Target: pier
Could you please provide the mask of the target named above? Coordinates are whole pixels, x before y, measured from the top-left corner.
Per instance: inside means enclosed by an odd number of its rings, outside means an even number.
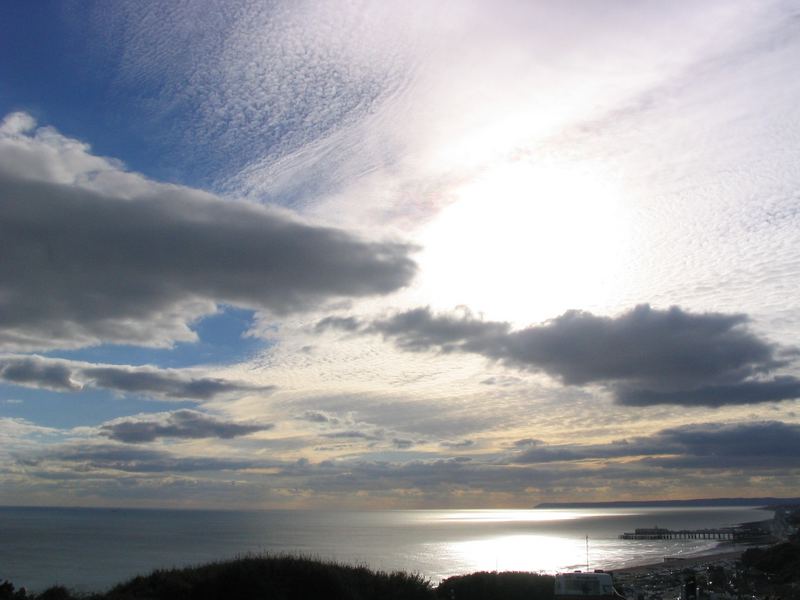
[[[673,530],[655,527],[656,528],[638,528],[633,532],[627,532],[620,535],[618,539],[633,540],[662,540],[685,539],[731,540],[735,541],[746,534],[739,529],[732,527],[709,529],[683,530]]]

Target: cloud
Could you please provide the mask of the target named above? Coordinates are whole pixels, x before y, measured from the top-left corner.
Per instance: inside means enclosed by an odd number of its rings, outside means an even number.
[[[229,439],[271,429],[273,424],[245,424],[220,420],[192,410],[180,410],[164,415],[160,415],[158,419],[151,418],[138,420],[124,419],[100,426],[101,434],[115,440],[127,443],[141,443],[153,441],[160,438],[176,438],[185,439],[214,438]]]
[[[515,424],[520,421],[516,412],[510,415],[498,407],[494,410],[476,411],[471,403],[456,395],[437,398],[436,410],[431,410],[431,399],[366,393],[348,393],[346,394],[312,395],[299,399],[294,407],[315,413],[320,412],[316,407],[325,407],[323,414],[329,418],[331,423],[353,430],[378,430],[397,433],[400,437],[417,436],[434,439],[460,439],[467,438],[509,423]]]
[[[412,447],[416,443],[412,440],[401,438],[393,438],[392,443],[396,448],[401,449],[407,449]]]
[[[603,490],[612,487],[617,493],[658,489],[680,489],[705,490],[709,496],[722,486],[731,491],[752,484],[752,477],[769,477],[790,487],[796,479],[800,455],[800,425],[770,421],[750,423],[703,423],[661,430],[652,435],[604,444],[546,446],[542,441],[531,446],[526,439],[505,461],[499,455],[442,459],[435,456],[404,461],[368,460],[262,460],[247,456],[222,457],[211,455],[186,456],[164,449],[117,443],[72,442],[45,448],[19,448],[14,462],[32,478],[49,479],[115,477],[124,475],[160,477],[165,482],[184,473],[207,473],[212,477],[229,477],[228,472],[237,472],[236,479],[254,477],[271,489],[303,490],[317,494],[341,494],[350,501],[354,493],[396,494],[400,490],[415,490],[418,499],[445,501],[455,489],[477,494],[513,494],[519,498],[557,499],[565,494],[604,499]],[[526,451],[550,449],[550,455],[526,456]],[[405,449],[409,440],[395,439],[394,448]],[[162,418],[151,418],[152,422],[165,423]],[[752,448],[741,441],[752,440]]]
[[[311,410],[307,410],[297,419],[315,423],[327,423],[338,424],[340,419],[326,414],[320,411]]]
[[[800,398],[800,380],[790,376],[784,376],[765,381],[744,381],[729,385],[705,386],[688,390],[666,391],[638,390],[620,390],[617,395],[619,403],[631,406],[647,406],[656,404],[699,405],[714,407],[737,404],[747,404]]]
[[[636,381],[659,385],[667,378],[684,382],[738,379],[782,365],[775,357],[776,349],[741,327],[747,320],[744,315],[692,314],[675,307],[668,310],[656,310],[647,305],[641,305],[615,318],[597,316],[583,311],[570,311],[543,324],[512,332],[509,323],[478,320],[469,314],[461,317],[435,315],[428,309],[415,309],[372,324],[371,328],[406,349],[474,352],[518,367],[542,370],[568,384],[583,384],[614,380]]]
[[[350,332],[355,332],[360,328],[361,322],[354,317],[342,317],[330,316],[320,320],[315,326],[315,331],[322,332],[331,329],[337,329]]]
[[[640,438],[630,441],[622,441],[604,444],[571,444],[549,445],[542,443],[533,444],[529,447],[519,446],[521,452],[513,458],[512,462],[519,464],[533,464],[557,462],[565,462],[589,460],[604,460],[631,457],[654,454],[662,454],[678,450],[675,446],[662,437],[656,436],[652,438]]]
[[[132,473],[160,473],[213,472],[245,469],[266,464],[247,459],[232,459],[207,456],[180,456],[168,451],[118,444],[77,443],[57,446],[18,459],[19,464],[28,467],[41,467],[47,471],[60,466],[65,466],[79,472],[102,470],[108,470]]]
[[[439,444],[444,448],[451,449],[465,449],[470,448],[475,446],[475,441],[470,439],[463,439],[465,440],[453,441],[444,441]]]
[[[668,441],[683,451],[673,453],[677,456],[652,458],[648,462],[656,466],[675,468],[745,468],[749,467],[772,468],[796,468],[800,461],[800,425],[775,421],[726,424],[700,424],[665,430],[661,435]]]
[[[372,441],[380,440],[383,439],[383,435],[376,433],[370,433],[358,430],[344,430],[330,433],[322,434],[322,437],[334,439],[362,439]]]
[[[20,358],[10,358],[0,359],[0,379],[13,384],[40,387],[61,391],[74,391],[79,390],[81,386],[72,379],[73,371],[68,365],[60,361],[47,360],[40,357],[24,357]]]
[[[346,318],[342,324],[350,331],[381,334],[403,350],[475,353],[515,368],[544,372],[568,385],[603,384],[612,389],[618,402],[629,405],[678,404],[716,406],[800,398],[800,380],[791,376],[763,379],[765,375],[789,364],[789,359],[797,356],[797,349],[785,349],[760,338],[747,327],[748,317],[738,314],[705,313],[693,314],[676,306],[662,311],[646,305],[641,305],[616,317],[603,317],[580,311],[570,311],[541,325],[513,331],[509,323],[480,320],[468,312],[458,315],[436,315],[428,308],[418,308],[355,326]],[[326,328],[339,326],[336,320],[326,320]]]
[[[713,423],[691,424],[680,427],[665,429],[651,435],[604,444],[575,444],[553,445],[537,444],[533,447],[525,449],[513,458],[513,462],[523,464],[637,458],[648,465],[669,468],[695,469],[700,468],[776,468],[784,466],[796,466],[800,460],[800,425],[775,421],[765,421],[752,423]]]
[[[273,200],[301,204],[350,182],[356,175],[352,170],[380,165],[392,149],[382,135],[367,152],[363,147],[365,127],[386,100],[391,100],[408,82],[412,50],[420,40],[409,31],[420,8],[381,6],[345,7],[336,3],[282,6],[240,2],[231,10],[218,10],[211,19],[205,10],[132,6],[87,16],[87,20],[104,22],[103,31],[117,33],[96,41],[110,54],[122,53],[109,93],[116,93],[149,130],[158,130],[172,163],[189,163],[186,169],[216,180],[216,186],[266,190]],[[143,81],[155,87],[145,115],[139,102],[130,103],[124,95],[141,88]]]
[[[24,419],[5,417],[0,416],[0,460],[0,471],[7,469],[11,463],[9,459],[21,451],[29,451],[39,448],[43,437],[52,437],[57,438],[62,432],[58,429],[41,426]]]
[[[0,138],[0,205],[4,216],[0,224],[0,246],[4,259],[0,265],[0,344],[21,349],[78,346],[103,342],[161,345],[194,338],[188,323],[221,303],[267,310],[280,314],[307,309],[335,299],[390,293],[409,283],[417,268],[409,256],[412,248],[402,243],[367,241],[341,230],[307,223],[287,212],[239,201],[227,201],[192,188],[160,184],[121,170],[117,164],[90,155],[85,147],[50,130],[32,135],[21,134],[18,116],[11,117]]]
[[[171,372],[142,369],[127,369],[112,367],[93,367],[84,370],[83,374],[89,378],[90,385],[130,393],[152,393],[171,398],[189,398],[203,400],[234,392],[257,391],[271,391],[271,386],[260,387],[237,383],[215,378],[186,378]]]
[[[504,377],[492,376],[480,381],[480,384],[489,386],[508,387],[513,386],[522,382],[520,378],[516,377],[502,376]]]
[[[506,2],[490,11],[479,1],[444,5],[384,3],[350,6],[327,2],[288,6],[245,2],[230,10],[203,11],[197,7],[133,5],[111,11],[98,9],[84,20],[105,24],[80,33],[96,37],[106,56],[121,55],[109,88],[121,103],[140,96],[143,83],[152,90],[147,103],[130,103],[147,130],[173,142],[169,158],[211,171],[217,181],[286,201],[307,202],[377,173],[378,179],[365,195],[374,207],[392,188],[466,161],[466,168],[538,137],[579,114],[604,111],[714,52],[722,52],[732,40],[748,39],[757,11],[715,3],[700,14],[691,7],[613,6],[581,8]],[[575,40],[570,47],[589,66],[575,71],[572,53],[558,51],[564,39]],[[426,159],[443,146],[457,157],[443,166]],[[577,88],[585,99],[564,105],[563,94]],[[665,55],[663,45],[674,46],[677,31],[682,42]],[[418,199],[399,192],[403,206]],[[626,44],[613,43],[624,30]],[[219,176],[232,170],[240,172],[229,179]]]
[[[413,490],[434,496],[439,492],[444,494],[439,500],[452,499],[451,492],[456,489],[473,491],[481,493],[506,493],[523,494],[530,499],[533,487],[547,488],[553,486],[572,488],[581,485],[599,489],[610,481],[618,482],[663,477],[663,473],[650,469],[621,465],[602,470],[579,467],[568,469],[557,467],[510,466],[477,462],[465,457],[447,459],[417,460],[400,463],[392,463],[380,461],[336,461],[328,465],[312,465],[302,470],[287,468],[280,474],[301,479],[297,484],[319,493],[338,493],[351,494],[353,490],[380,492],[404,490]]]
[[[514,441],[512,445],[516,448],[527,448],[536,446],[542,444],[542,440],[537,439],[533,438],[525,438]]]
[[[147,366],[142,367],[99,365],[33,356],[0,357],[0,380],[13,384],[51,389],[56,391],[75,392],[86,387],[101,388],[123,393],[140,394],[172,399],[207,400],[220,396],[236,393],[270,393],[275,386],[259,386],[217,378],[194,377],[191,373],[179,370],[159,369]]]

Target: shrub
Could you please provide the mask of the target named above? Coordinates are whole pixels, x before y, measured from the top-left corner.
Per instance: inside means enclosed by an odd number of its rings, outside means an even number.
[[[479,572],[467,575],[451,577],[442,581],[435,591],[438,599],[447,600],[551,600],[554,595],[554,576],[522,572]]]
[[[192,568],[155,571],[150,575],[136,578],[115,587],[106,594],[107,600],[214,600],[223,598],[227,600],[248,600],[255,598],[266,600],[430,600],[434,597],[430,582],[416,574],[375,572],[362,566],[351,566],[287,556],[283,557],[251,557]]]
[[[800,572],[800,543],[786,542],[766,548],[752,548],[745,551],[742,557],[742,562],[745,567],[754,568],[773,577],[778,581],[783,581],[787,582],[795,580]]]

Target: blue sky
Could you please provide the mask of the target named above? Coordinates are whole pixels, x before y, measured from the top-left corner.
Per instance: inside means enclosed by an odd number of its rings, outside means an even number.
[[[407,3],[237,2],[71,2],[12,3],[0,9],[0,250],[0,504],[203,506],[203,490],[232,482],[226,507],[518,507],[541,501],[800,495],[800,377],[797,370],[800,203],[796,8],[789,2],[628,3],[480,2]],[[125,494],[121,481],[152,490],[180,480],[174,495]]]
[[[217,364],[226,364],[246,360],[256,353],[269,347],[269,341],[259,337],[247,335],[253,324],[253,311],[222,306],[219,312],[202,318],[190,326],[197,336],[197,341],[177,343],[167,348],[155,348],[131,345],[107,345],[93,346],[72,350],[53,351],[46,354],[51,357],[83,361],[98,362],[106,361],[121,364],[141,365],[154,364],[172,368],[189,367],[212,363]]]
[[[0,96],[4,114],[23,109],[44,124],[56,124],[64,134],[91,142],[93,147],[101,155],[124,156],[127,164],[133,169],[161,179],[179,179],[187,174],[161,168],[156,157],[169,150],[169,142],[163,136],[147,135],[135,124],[143,121],[126,117],[133,112],[142,113],[141,101],[158,91],[147,86],[129,86],[122,90],[115,83],[115,72],[121,58],[120,51],[98,51],[98,30],[91,26],[92,5],[45,2],[30,6],[15,4],[6,7],[2,26],[3,54],[14,59],[2,62],[2,78],[6,83]]]

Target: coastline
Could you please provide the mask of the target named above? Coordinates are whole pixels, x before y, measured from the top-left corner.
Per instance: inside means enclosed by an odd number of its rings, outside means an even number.
[[[775,509],[774,519],[740,524],[739,529],[752,535],[743,543],[724,542],[714,548],[693,555],[666,557],[663,562],[652,562],[613,570],[616,586],[628,597],[650,600],[660,600],[666,597],[693,597],[702,588],[714,598],[714,592],[729,597],[771,598],[776,597],[797,597],[798,583],[797,576],[800,559],[796,534],[796,525],[800,512],[795,507],[788,518],[781,510]]]
[[[615,574],[639,574],[664,569],[672,570],[676,568],[682,568],[695,567],[701,565],[709,565],[724,562],[731,562],[739,559],[746,548],[734,550],[727,550],[718,552],[699,554],[683,557],[666,557],[660,562],[654,562],[616,569],[612,571]]]
[[[614,573],[641,573],[662,568],[667,569],[673,569],[677,567],[691,568],[700,565],[711,565],[717,563],[726,563],[738,560],[747,548],[762,546],[765,542],[759,543],[752,539],[750,543],[735,543],[731,541],[722,541],[712,548],[684,555],[666,556],[659,562],[650,562],[608,570]],[[754,529],[769,530],[774,520],[775,510],[764,506],[762,510],[773,510],[773,518],[759,521],[740,523],[735,528],[742,530]]]

